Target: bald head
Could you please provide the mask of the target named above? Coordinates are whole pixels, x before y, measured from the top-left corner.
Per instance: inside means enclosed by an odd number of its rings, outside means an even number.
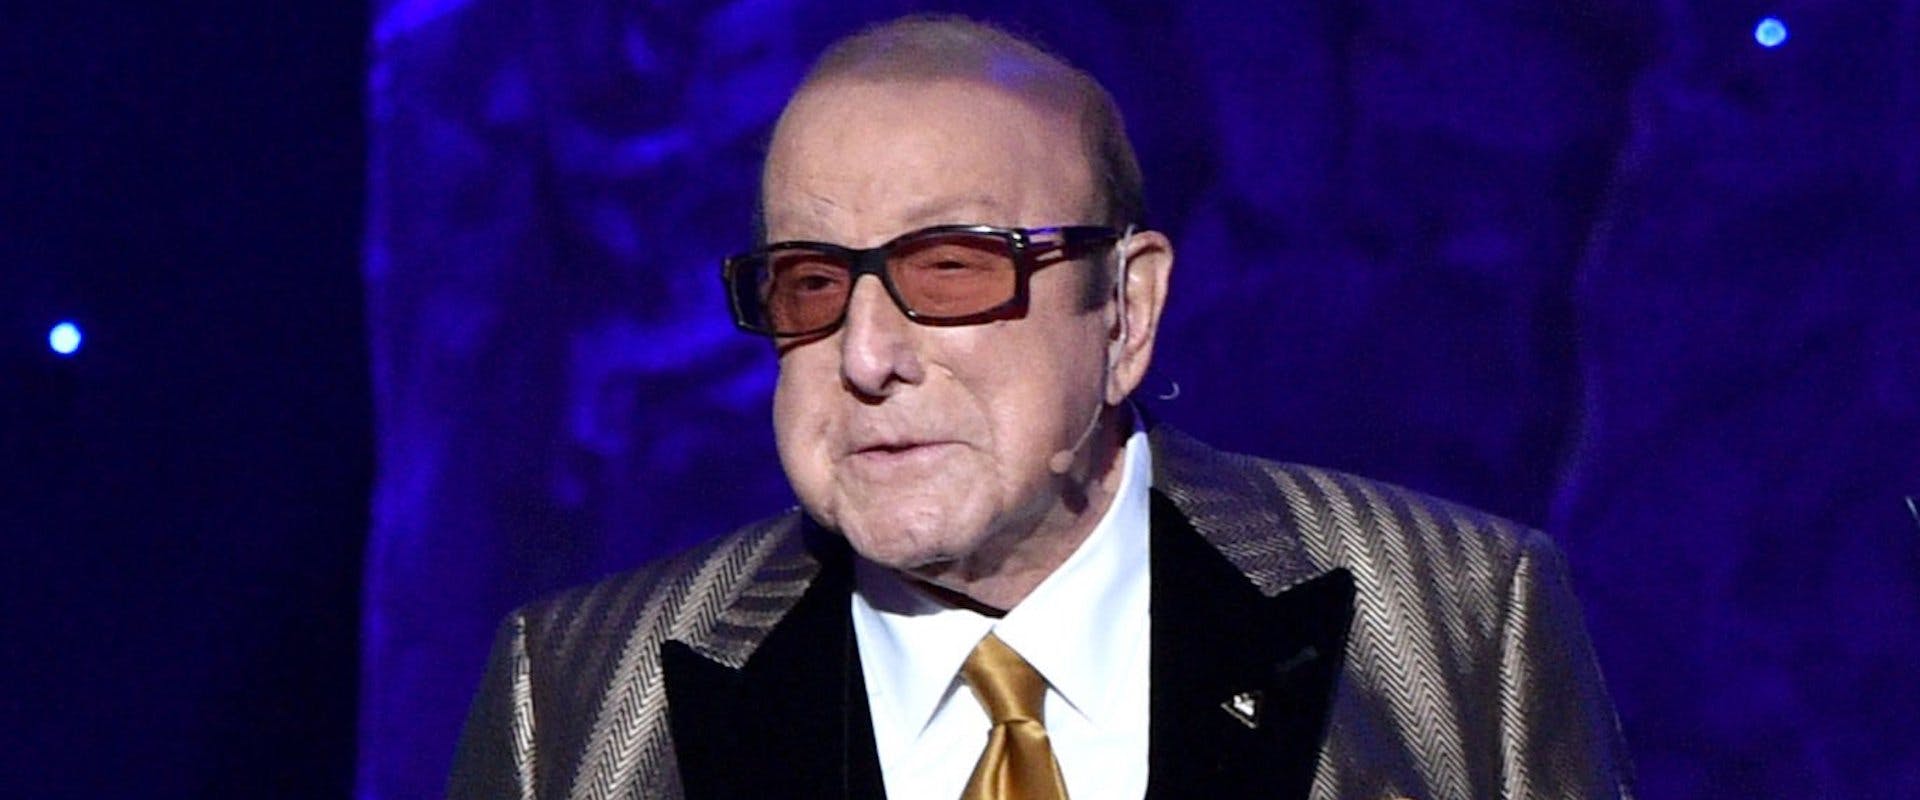
[[[881,24],[836,42],[815,62],[775,127],[776,142],[801,98],[825,86],[838,83],[913,84],[968,82],[989,86],[1014,96],[1045,113],[1060,114],[1074,123],[1094,193],[1088,200],[1090,219],[1118,228],[1143,224],[1144,202],[1141,173],[1116,105],[1109,94],[1090,76],[1034,44],[989,25],[955,16],[913,16]],[[765,242],[765,175],[756,222],[756,238]]]

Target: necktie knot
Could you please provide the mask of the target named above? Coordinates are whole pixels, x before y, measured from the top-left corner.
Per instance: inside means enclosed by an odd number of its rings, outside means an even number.
[[[1043,704],[1046,687],[1045,681],[1031,665],[993,634],[988,634],[971,653],[962,668],[963,677],[983,706],[995,725],[1028,721],[1044,723]]]

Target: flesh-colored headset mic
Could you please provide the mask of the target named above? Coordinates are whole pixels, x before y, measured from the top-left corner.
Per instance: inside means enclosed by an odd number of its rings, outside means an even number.
[[[1097,428],[1100,416],[1106,405],[1104,401],[1106,387],[1115,358],[1112,345],[1103,351],[1103,366],[1100,377],[1101,383],[1088,423],[1072,445],[1053,454],[1048,465],[1051,472],[1058,475],[1065,475],[1071,468],[1077,454],[1090,438]],[[1116,244],[1117,263],[1115,273],[1115,300],[1119,315],[1120,335],[1115,345],[1124,350],[1129,334],[1129,317],[1125,304],[1126,280],[1128,276],[1128,247],[1134,228],[1129,224]]]

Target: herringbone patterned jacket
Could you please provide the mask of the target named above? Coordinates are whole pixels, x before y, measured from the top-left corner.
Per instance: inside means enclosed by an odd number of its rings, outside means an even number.
[[[1544,535],[1402,489],[1337,473],[1225,454],[1162,427],[1153,430],[1150,798],[1605,798],[1630,796],[1628,758],[1559,556]],[[682,555],[527,607],[505,622],[461,742],[449,794],[458,798],[878,797],[883,794],[847,608],[851,554],[796,511],[758,523]]]

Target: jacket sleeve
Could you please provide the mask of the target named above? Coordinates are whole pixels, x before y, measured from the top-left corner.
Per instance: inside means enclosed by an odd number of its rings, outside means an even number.
[[[459,741],[447,791],[449,800],[535,800],[534,713],[524,614],[514,613],[501,625],[493,646],[482,682],[473,702]]]
[[[1632,768],[1615,712],[1607,692],[1560,554],[1544,535],[1531,531],[1524,538],[1507,599],[1500,635],[1499,734],[1503,798],[1632,798]]]

